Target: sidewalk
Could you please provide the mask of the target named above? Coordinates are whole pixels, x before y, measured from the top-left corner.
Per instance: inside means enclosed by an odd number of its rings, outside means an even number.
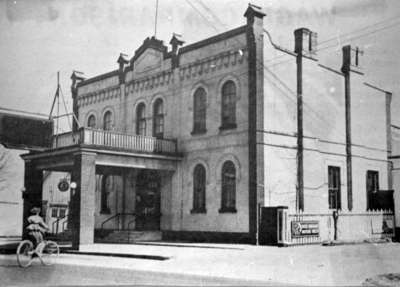
[[[147,245],[139,244],[130,245],[100,244],[82,246],[80,251],[93,252],[139,254],[156,255],[170,258],[164,261],[156,260],[132,259],[112,257],[84,256],[63,255],[67,264],[80,264],[149,271],[186,274],[268,282],[280,282],[286,284],[315,285],[360,285],[368,278],[387,273],[400,273],[400,243],[387,243],[385,244],[367,244],[332,246],[326,247],[319,245],[290,247],[284,248],[264,246],[216,244],[184,244],[180,246],[164,244]]]
[[[21,237],[14,236],[12,237],[0,237],[0,254],[10,254],[15,253],[15,251],[20,241],[21,241]]]
[[[145,271],[216,277],[263,282],[277,282],[285,284],[312,285],[347,285],[361,285],[366,279],[389,273],[395,274],[400,273],[400,243],[344,245],[336,246],[327,246],[315,245],[277,248],[279,247],[226,244],[205,244],[163,243],[148,243],[144,244],[98,244],[81,246],[80,252],[101,252],[107,254],[118,253],[134,255],[146,255],[150,258],[143,259],[69,254],[61,254],[58,263],[79,266],[93,266]],[[151,260],[151,256],[165,257],[167,260]]]

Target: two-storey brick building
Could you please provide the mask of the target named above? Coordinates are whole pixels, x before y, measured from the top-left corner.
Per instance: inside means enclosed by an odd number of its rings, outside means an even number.
[[[74,132],[55,136],[52,147],[44,152],[26,154],[26,187],[32,202],[41,198],[42,170],[68,171],[78,188],[71,190],[70,220],[74,246],[93,243],[99,237],[115,236],[114,241],[130,242],[130,234],[120,230],[155,231],[165,239],[210,240],[256,242],[258,235],[259,206],[287,206],[289,211],[284,224],[290,224],[295,218],[308,216],[317,222],[318,231],[313,240],[333,240],[331,216],[334,210],[341,212],[343,224],[363,226],[348,233],[344,226],[339,232],[343,239],[372,237],[371,222],[362,219],[376,217],[382,226],[382,217],[368,213],[368,192],[378,191],[377,186],[367,187],[369,176],[379,181],[379,189],[389,189],[388,130],[390,107],[390,94],[363,82],[361,74],[356,71],[352,77],[351,107],[349,111],[350,89],[345,88],[350,70],[336,70],[320,65],[315,56],[303,55],[302,64],[303,124],[298,124],[298,82],[299,78],[297,57],[310,52],[304,47],[291,52],[278,47],[268,40],[263,25],[264,12],[250,4],[244,15],[248,22],[243,26],[186,46],[175,34],[171,39],[169,48],[156,38],[147,38],[130,59],[122,53],[117,60],[118,69],[86,80],[81,73],[73,72],[72,79],[73,110],[79,121],[74,128]],[[289,64],[270,69],[263,59],[281,53],[295,56]],[[352,141],[348,141],[348,113],[352,114]],[[296,43],[312,43],[301,34]],[[298,165],[300,136],[301,140],[302,165]],[[347,177],[351,174],[352,192],[348,191]],[[352,222],[344,219],[352,217],[360,220]],[[352,158],[351,173],[346,173]],[[290,234],[290,227],[281,229]],[[25,215],[31,205],[26,203]],[[307,34],[307,28],[297,32]],[[374,128],[374,137],[368,132]]]

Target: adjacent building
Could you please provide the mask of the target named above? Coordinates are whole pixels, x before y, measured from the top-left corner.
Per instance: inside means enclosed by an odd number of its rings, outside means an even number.
[[[117,59],[118,69],[89,79],[77,71],[72,74],[73,109],[77,119],[73,132],[54,136],[52,146],[45,150],[23,155],[27,176],[24,181],[27,194],[24,210],[24,217],[33,203],[42,201],[43,170],[67,172],[76,186],[70,193],[68,224],[72,231],[74,248],[111,237],[120,242],[129,242],[130,232],[157,232],[164,239],[206,241],[255,242],[264,235],[259,231],[259,223],[265,221],[264,207],[273,207],[279,215],[272,225],[277,226],[276,235],[276,241],[283,244],[310,243],[336,239],[358,240],[393,236],[393,213],[390,163],[388,159],[390,148],[390,93],[364,81],[358,58],[358,49],[350,46],[343,47],[343,59],[338,59],[338,68],[325,66],[319,63],[316,51],[316,34],[303,27],[295,31],[295,49],[285,49],[273,43],[263,24],[264,14],[259,7],[250,4],[244,15],[246,23],[242,26],[186,46],[176,34],[171,38],[169,47],[155,37],[147,38],[130,58],[122,53]],[[283,55],[289,58],[285,64],[271,67],[264,59]]]
[[[48,146],[48,141],[52,133],[52,124],[45,115],[38,114],[0,107],[0,237],[20,237],[22,233],[23,205],[23,195],[25,191],[24,184],[24,162],[20,156],[30,150],[35,150],[39,151]]]

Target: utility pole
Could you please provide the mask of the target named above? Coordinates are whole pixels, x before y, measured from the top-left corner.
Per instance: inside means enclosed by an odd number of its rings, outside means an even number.
[[[353,207],[352,184],[352,150],[351,115],[351,95],[350,76],[350,72],[353,71],[351,67],[358,68],[359,64],[359,54],[363,54],[358,48],[352,49],[350,45],[347,45],[342,47],[343,57],[343,61],[341,70],[344,75],[345,85],[345,114],[346,136],[346,164],[347,186],[348,210],[351,211]],[[351,58],[354,51],[354,59]]]
[[[155,29],[154,33],[154,37],[156,38],[157,30],[158,10],[158,6],[159,2],[160,1],[156,0],[156,4],[155,17],[155,24],[154,31]]]
[[[310,30],[303,28],[301,28],[294,31],[295,39],[296,67],[297,65],[297,158],[297,174],[296,195],[297,211],[304,211],[304,176],[303,149],[304,151],[303,142],[303,88],[302,82],[303,64],[303,34]]]

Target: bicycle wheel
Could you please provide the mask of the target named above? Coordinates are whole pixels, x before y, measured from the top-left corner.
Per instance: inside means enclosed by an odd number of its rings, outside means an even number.
[[[53,241],[46,241],[44,245],[43,249],[41,253],[40,259],[43,265],[49,265],[53,264],[59,255],[59,247],[57,243]]]
[[[33,257],[32,259],[33,249],[33,243],[29,240],[24,240],[19,243],[17,250],[17,257],[18,265],[21,267],[27,267],[32,263]]]

